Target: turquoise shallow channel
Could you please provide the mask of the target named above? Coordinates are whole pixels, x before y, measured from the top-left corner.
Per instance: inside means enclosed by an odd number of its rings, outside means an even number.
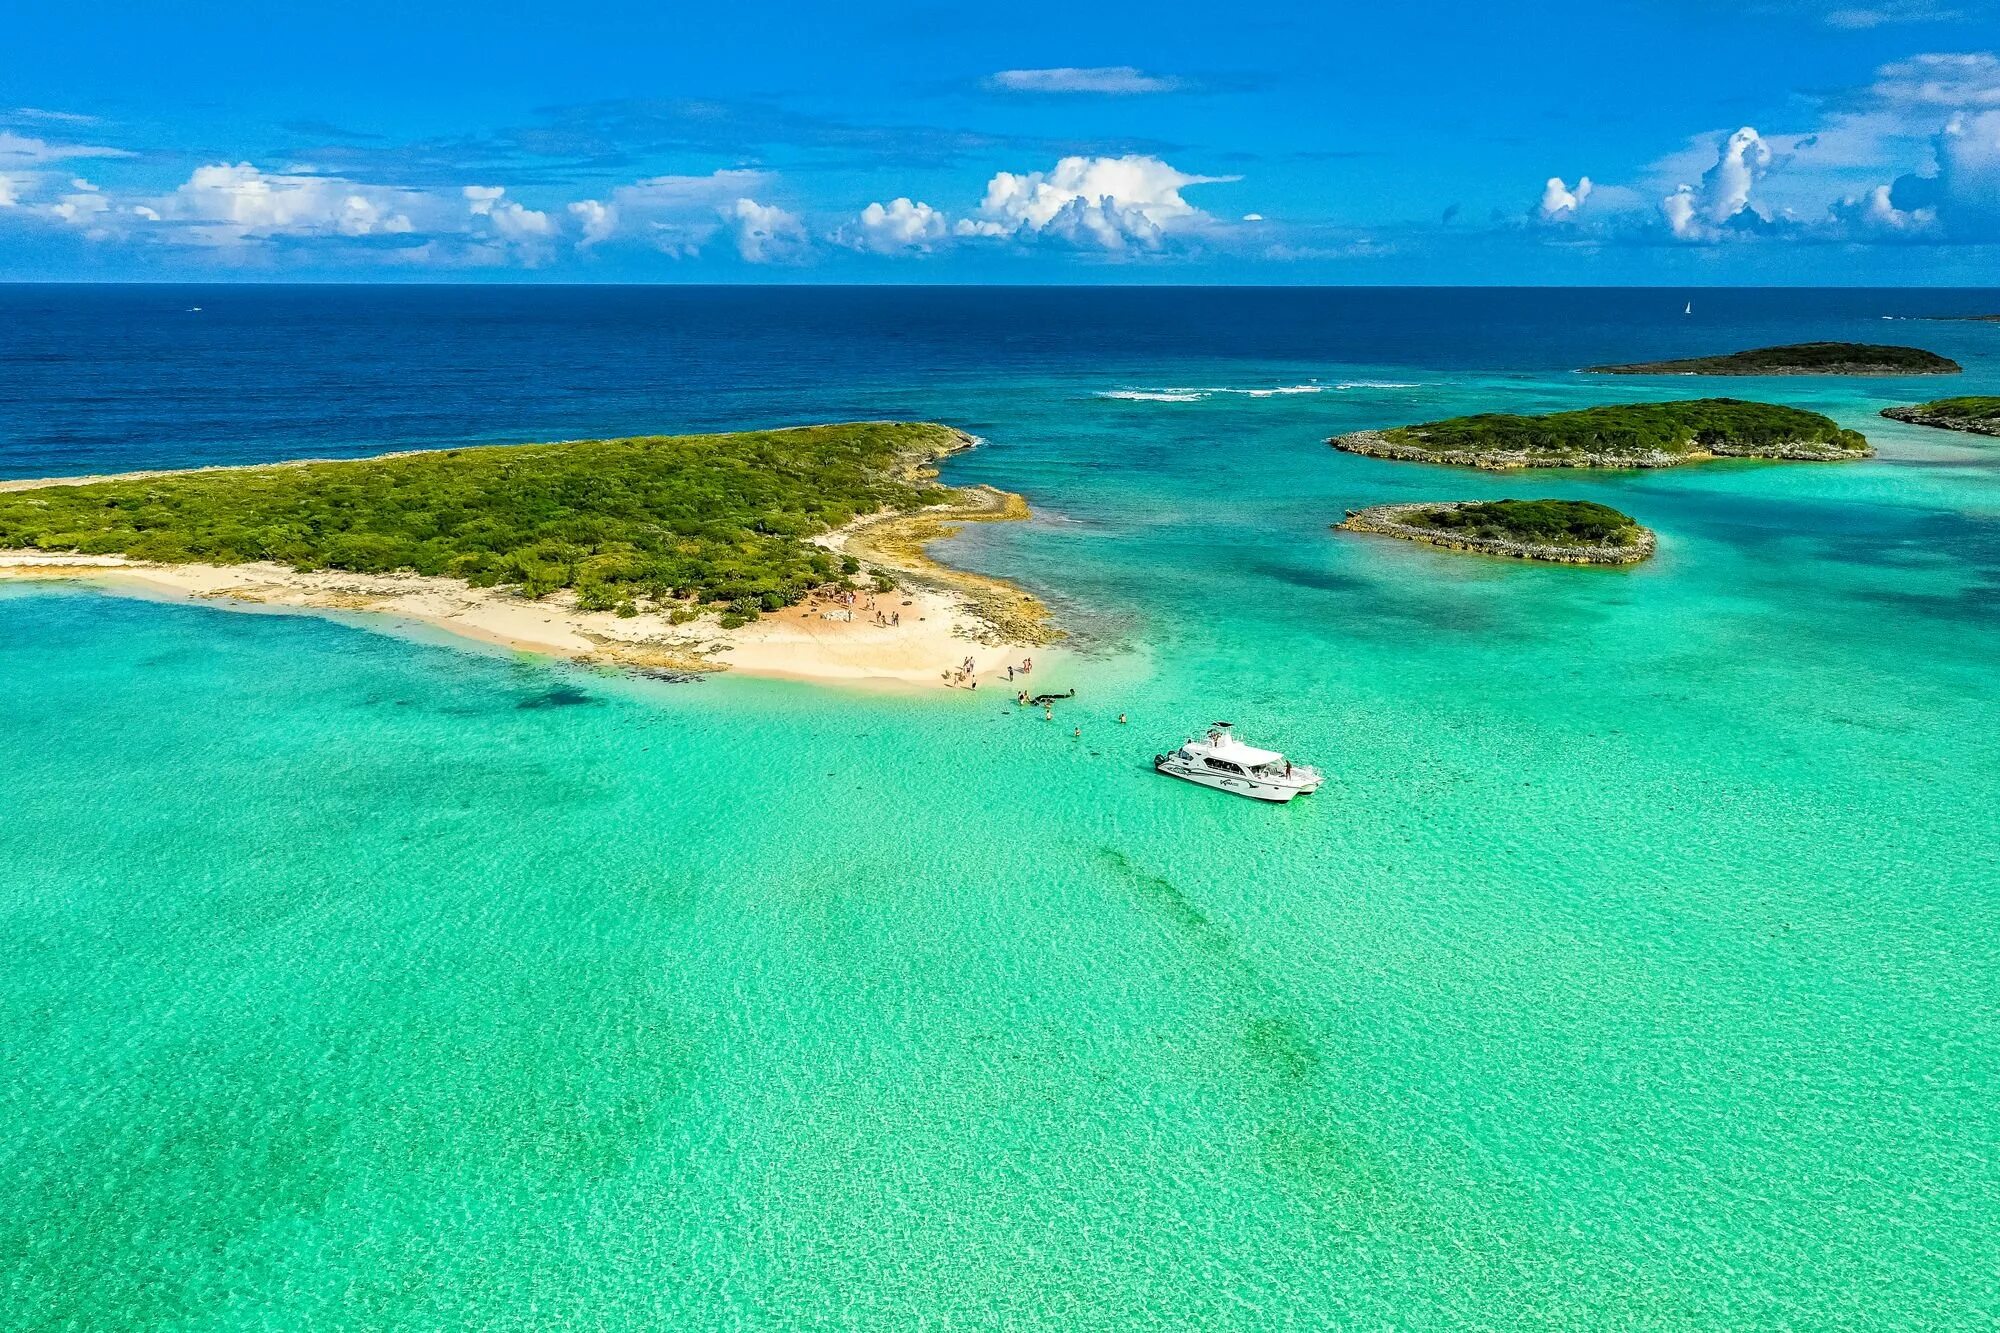
[[[904,307],[882,317],[877,378],[779,357],[762,400],[718,359],[654,429],[865,415],[944,419],[986,438],[945,475],[1026,493],[1034,521],[973,528],[937,554],[1022,580],[1076,630],[1081,655],[1034,682],[1079,693],[1050,723],[996,691],[887,694],[726,677],[683,686],[597,673],[342,618],[239,613],[54,586],[0,585],[0,1058],[0,1329],[731,1328],[1978,1329],[2000,1310],[2000,443],[1879,420],[1886,404],[2000,389],[2000,328],[1879,321],[1907,296],[1749,294],[1705,330],[1680,328],[1681,293],[1598,294],[1526,328],[1513,306],[1405,294],[1376,327],[1398,356],[1371,361],[1367,320],[1309,358],[1229,343],[1162,351],[1143,300],[1089,348],[899,352]],[[1326,435],[1488,408],[1535,410],[1686,394],[1686,384],[1582,378],[1569,365],[1890,330],[1965,362],[1954,381],[1733,381],[1728,391],[1819,409],[1870,435],[1881,456],[1847,465],[1720,463],[1660,472],[1492,476],[1336,454]],[[1347,507],[1512,494],[1602,500],[1660,532],[1659,557],[1625,571],[1531,566],[1330,531]],[[133,381],[77,441],[36,426],[73,406],[30,382],[1,411],[16,476],[68,455],[141,466],[300,453],[286,429],[196,412],[163,434],[159,393]],[[1323,791],[1279,808],[1154,776],[1151,755],[1216,717],[1327,770]],[[576,419],[522,421],[535,434],[628,429],[648,366],[613,364]],[[449,430],[391,405],[306,452],[356,453]],[[482,332],[437,314],[436,345],[480,365]]]

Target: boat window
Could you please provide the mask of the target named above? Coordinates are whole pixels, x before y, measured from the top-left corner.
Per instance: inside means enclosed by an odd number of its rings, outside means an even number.
[[[1205,762],[1209,767],[1217,770],[1232,773],[1242,773],[1242,769],[1232,763],[1211,758],[1207,758]]]

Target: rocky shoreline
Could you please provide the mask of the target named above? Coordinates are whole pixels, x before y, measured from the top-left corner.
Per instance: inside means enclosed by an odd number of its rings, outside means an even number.
[[[1905,368],[1866,362],[1832,363],[1822,367],[1782,367],[1751,369],[1720,368],[1714,369],[1692,369],[1674,361],[1586,367],[1583,373],[1618,376],[1674,376],[1712,378],[1762,378],[1804,376],[1829,377],[1904,377],[1959,374],[1963,369],[1955,364],[1947,368]]]
[[[1015,584],[999,578],[941,564],[927,555],[927,546],[955,535],[964,522],[1014,521],[1031,517],[1028,503],[1021,495],[981,485],[956,488],[951,502],[912,513],[892,513],[870,516],[816,540],[865,564],[887,568],[902,586],[925,589],[955,597],[973,625],[968,634],[979,642],[1047,646],[1068,636],[1051,622],[1047,606]]]
[[[1787,461],[1832,461],[1871,456],[1873,449],[1854,450],[1823,442],[1801,440],[1754,446],[1738,446],[1725,442],[1715,442],[1698,451],[1676,452],[1654,449],[1636,453],[1614,453],[1574,450],[1437,450],[1392,440],[1381,431],[1362,431],[1331,438],[1330,445],[1342,451],[1378,458],[1469,467],[1492,472],[1528,468],[1666,468],[1723,457],[1760,458]]]
[[[1406,516],[1458,509],[1475,501],[1384,504],[1351,511],[1335,529],[1397,538],[1465,552],[1548,563],[1579,565],[1630,565],[1651,557],[1657,549],[1656,533],[1640,525],[1633,545],[1556,545],[1469,536],[1459,531],[1429,527],[1405,521]]]
[[[1881,415],[1885,418],[1916,425],[2000,438],[2000,417],[1976,417],[1927,404],[1917,404],[1883,409]]]
[[[1586,366],[1585,373],[1611,375],[1734,377],[1813,376],[1876,377],[1959,374],[1963,368],[1958,362],[1926,349],[1899,345],[1836,341],[1824,341],[1747,349],[1736,352],[1631,363]]]

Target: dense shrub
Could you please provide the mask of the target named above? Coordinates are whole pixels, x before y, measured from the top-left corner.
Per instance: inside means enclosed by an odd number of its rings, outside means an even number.
[[[1478,414],[1388,430],[1383,434],[1392,441],[1435,451],[1572,454],[1635,456],[1658,451],[1671,454],[1703,451],[1716,444],[1755,448],[1801,442],[1829,444],[1862,453],[1868,448],[1865,438],[1820,414],[1785,406],[1718,398],[1671,402],[1615,405],[1541,415]]]
[[[1593,371],[1615,373],[1731,374],[1837,373],[1858,368],[1873,372],[1900,372],[1916,374],[1954,373],[1963,369],[1957,362],[1926,350],[1907,346],[1825,341],[1758,348],[1726,354],[1650,362],[1592,367]]]
[[[1411,515],[1410,521],[1420,526],[1460,532],[1467,536],[1548,545],[1630,545],[1639,531],[1634,520],[1616,509],[1592,502],[1553,500],[1523,501],[1509,499],[1424,511]]]
[[[0,493],[0,546],[125,554],[162,562],[236,563],[268,559],[300,568],[445,574],[482,586],[513,584],[532,597],[569,587],[591,609],[617,609],[634,598],[728,604],[737,618],[789,604],[860,566],[805,540],[867,513],[917,508],[946,498],[925,465],[958,438],[941,426],[893,423],[856,423],[778,431],[460,449],[385,458],[197,473]]]

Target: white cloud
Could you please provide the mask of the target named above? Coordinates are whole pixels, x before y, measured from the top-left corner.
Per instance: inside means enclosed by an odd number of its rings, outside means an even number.
[[[844,229],[837,239],[851,247],[880,254],[926,254],[950,241],[950,225],[945,215],[928,204],[899,196],[886,205],[878,202],[867,205],[857,217],[853,230]]]
[[[723,218],[732,225],[738,253],[748,263],[791,263],[802,259],[811,246],[802,219],[780,207],[762,204],[744,196],[720,212]]]
[[[125,150],[100,146],[59,143],[0,129],[0,208],[18,208],[24,199],[38,195],[51,183],[41,168],[69,160],[119,158],[134,156]],[[44,207],[50,215],[69,220],[69,215],[62,211],[64,200]],[[96,212],[101,210],[75,204],[70,211]],[[27,115],[29,110],[24,108],[14,114]]]
[[[954,229],[960,236],[1042,238],[1086,248],[1120,251],[1130,248],[1159,249],[1172,234],[1200,232],[1221,224],[1186,201],[1179,192],[1188,186],[1233,181],[1241,178],[1186,175],[1156,157],[1135,154],[1118,157],[1063,157],[1050,172],[998,173],[990,180],[976,216],[960,220]]]
[[[408,188],[364,184],[341,177],[264,172],[247,162],[199,166],[173,193],[144,201],[162,223],[176,225],[175,237],[200,245],[232,247],[283,237],[377,237],[456,228],[446,199]]]
[[[608,239],[615,234],[619,223],[619,216],[616,207],[594,199],[588,199],[569,203],[568,212],[578,220],[581,230],[578,249],[587,249]]]
[[[86,125],[99,123],[100,118],[90,115],[25,106],[14,108],[8,115],[12,119],[39,121],[75,125]]]
[[[516,202],[504,199],[504,187],[466,186],[462,192],[468,203],[468,211],[473,217],[489,219],[493,232],[505,240],[517,242],[553,237],[556,228],[547,213],[527,208]]]
[[[1721,145],[1716,161],[1702,177],[1699,188],[1684,183],[1661,201],[1661,210],[1675,238],[1702,242],[1720,240],[1726,229],[1768,220],[1768,216],[1754,205],[1751,194],[1771,167],[1772,150],[1754,128],[1745,126],[1732,134]]]
[[[1101,67],[1064,67],[1007,70],[994,73],[987,81],[988,86],[1001,91],[1025,93],[1081,93],[1115,95],[1153,94],[1174,91],[1184,86],[1180,79],[1149,74],[1133,66],[1105,66]]]
[[[46,209],[49,214],[70,225],[84,228],[94,235],[104,235],[101,225],[105,215],[112,211],[112,203],[97,186],[84,179],[79,178],[70,181],[71,191],[61,196]]]
[[[1590,177],[1581,175],[1574,189],[1569,188],[1560,177],[1549,177],[1536,211],[1538,216],[1543,222],[1554,223],[1572,220],[1593,192],[1594,187]]]
[[[0,169],[33,167],[60,161],[89,158],[121,158],[134,156],[129,151],[110,147],[57,143],[0,129]]]
[[[475,232],[492,251],[495,259],[514,259],[532,268],[553,259],[556,226],[548,214],[505,199],[504,187],[466,186],[463,190]]]
[[[579,246],[587,249],[620,238],[637,240],[676,258],[691,258],[722,231],[735,202],[773,181],[769,173],[751,169],[726,169],[703,176],[657,176],[615,188],[607,200],[588,199],[574,202],[567,207],[583,228]]]
[[[2000,109],[1953,116],[1934,140],[1935,168],[1931,174],[1901,176],[1890,188],[1885,202],[1897,211],[1919,216],[1929,214],[1949,239],[1971,242],[2000,240]]]
[[[2000,56],[1985,52],[1922,54],[1881,66],[1868,92],[1878,103],[1898,108],[1927,108],[1956,111],[2000,106]]]
[[[490,215],[496,233],[506,240],[517,243],[551,237],[554,233],[554,225],[546,212],[526,208],[517,202],[506,201],[495,208]]]
[[[1834,205],[1830,213],[1837,226],[1858,237],[1881,239],[1906,239],[1927,236],[1936,227],[1937,218],[1935,209],[1902,209],[1895,206],[1890,185],[1878,185],[1858,196],[1851,196]]]
[[[1943,207],[1950,210],[1949,219],[1956,225],[1969,222],[2000,235],[2000,112],[1987,111],[1974,115],[1959,115],[1949,122],[1938,138],[1939,178]]]
[[[1939,5],[1930,0],[1886,0],[1873,5],[1839,8],[1828,13],[1824,20],[1829,26],[1851,30],[1866,30],[1889,24],[1948,21],[1964,17],[1961,11]]]

